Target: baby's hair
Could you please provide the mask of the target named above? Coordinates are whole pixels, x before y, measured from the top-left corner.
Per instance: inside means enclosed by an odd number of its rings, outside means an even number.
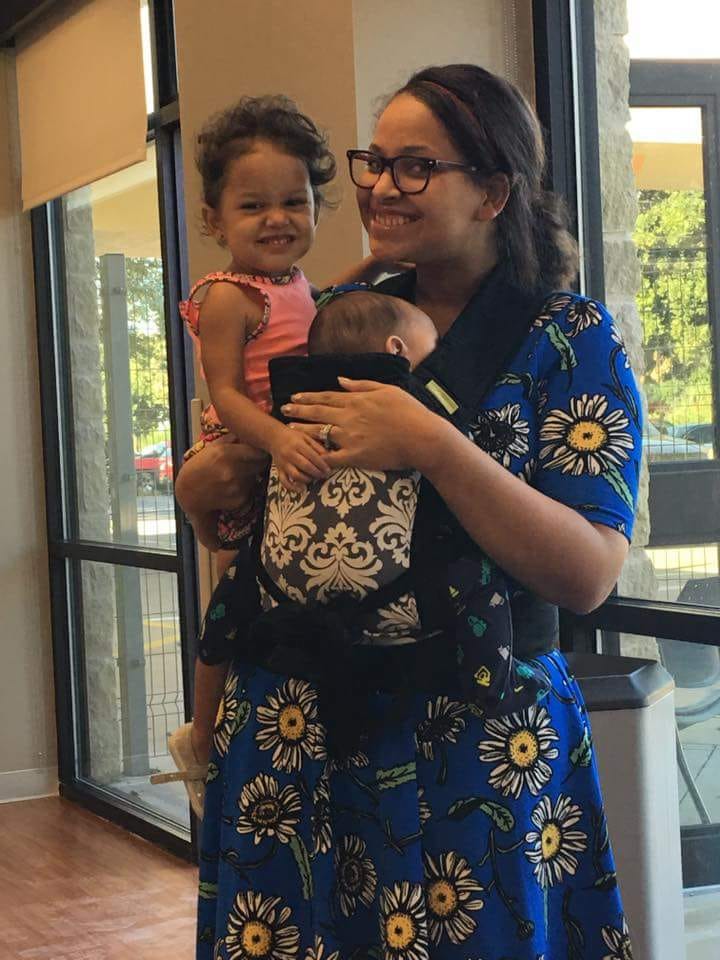
[[[319,309],[310,327],[308,338],[308,354],[384,352],[387,338],[394,334],[402,337],[408,319],[401,300],[392,296],[371,291],[354,291],[341,294]]]
[[[335,177],[336,161],[328,146],[327,139],[310,118],[301,112],[293,101],[282,95],[268,95],[257,97],[244,97],[228,108],[211,116],[203,127],[198,137],[196,152],[196,164],[202,179],[204,202],[210,207],[217,208],[224,188],[229,165],[238,157],[250,152],[254,140],[265,140],[304,162],[307,168],[316,208],[326,202],[321,188]]]

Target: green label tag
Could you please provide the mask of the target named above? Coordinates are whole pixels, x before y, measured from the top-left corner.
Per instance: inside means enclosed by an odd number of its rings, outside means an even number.
[[[458,410],[459,405],[436,381],[432,380],[425,384],[426,388],[441,404],[448,413],[452,415]]]

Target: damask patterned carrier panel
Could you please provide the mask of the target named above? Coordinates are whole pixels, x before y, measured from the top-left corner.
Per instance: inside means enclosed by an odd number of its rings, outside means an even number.
[[[270,578],[288,599],[302,604],[316,602],[326,605],[332,598],[345,594],[358,601],[392,582],[409,569],[411,541],[417,508],[420,475],[413,471],[373,471],[349,467],[337,470],[318,488],[297,493],[284,489],[274,466],[270,474],[265,512],[264,535],[260,550],[260,560]],[[414,593],[408,592],[364,616],[361,642],[388,644],[416,639],[421,629]],[[275,605],[275,601],[263,589],[262,600],[265,610]]]

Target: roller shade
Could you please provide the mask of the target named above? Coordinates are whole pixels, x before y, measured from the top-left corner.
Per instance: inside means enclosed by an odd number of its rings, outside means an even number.
[[[23,209],[29,209],[145,159],[147,122],[144,86],[139,0],[87,0],[74,3],[40,18],[18,36],[16,62],[20,134]]]

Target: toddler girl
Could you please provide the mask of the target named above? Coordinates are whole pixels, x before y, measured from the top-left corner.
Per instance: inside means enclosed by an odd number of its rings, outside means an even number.
[[[253,524],[255,492],[268,455],[273,460],[280,481],[288,490],[301,491],[308,482],[328,476],[320,443],[271,417],[268,362],[273,356],[305,353],[309,326],[315,312],[311,286],[295,263],[310,250],[314,237],[324,187],[335,176],[336,162],[317,126],[285,96],[247,97],[210,119],[199,136],[196,160],[203,186],[203,219],[206,230],[231,256],[226,270],[209,274],[196,283],[180,309],[192,337],[211,400],[201,418],[201,439],[185,456],[190,456],[219,437],[248,445],[247,499],[244,510],[191,518],[199,538],[209,549],[218,550],[218,571],[221,575]],[[195,811],[201,813],[202,774],[207,763],[214,723],[225,680],[226,664],[209,666],[196,661],[193,722],[178,729],[169,737],[169,750],[181,773],[153,777],[153,782],[184,779]],[[361,278],[362,267],[342,279]]]

